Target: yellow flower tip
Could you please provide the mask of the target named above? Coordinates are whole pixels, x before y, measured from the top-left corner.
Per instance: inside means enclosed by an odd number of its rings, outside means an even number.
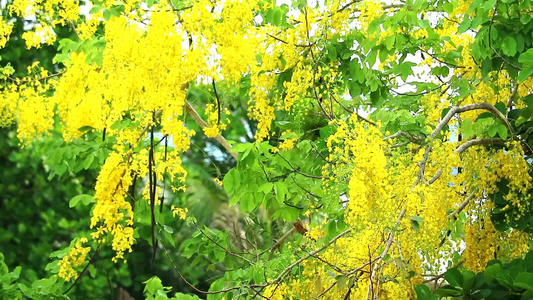
[[[174,218],[177,214],[178,215],[180,219],[185,220],[187,215],[188,209],[186,208],[181,208],[172,206],[171,208]]]

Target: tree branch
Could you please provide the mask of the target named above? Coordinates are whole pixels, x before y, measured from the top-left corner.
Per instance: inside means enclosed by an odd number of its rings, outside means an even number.
[[[381,140],[385,141],[389,139],[393,139],[398,137],[401,136],[407,138],[410,142],[414,143],[419,144],[422,142],[423,142],[423,138],[421,138],[414,136],[411,134],[400,130],[394,134],[385,137]]]
[[[316,250],[311,252],[307,255],[299,259],[290,265],[281,272],[272,282],[268,283],[269,284],[273,284],[281,281],[283,277],[295,267],[305,260],[306,260],[315,255],[321,252],[334,243],[339,239],[350,232],[351,230],[352,229],[347,229],[336,236],[325,245],[322,247]]]
[[[480,138],[478,139],[473,139],[466,142],[462,144],[456,149],[456,153],[461,154],[469,148],[475,145],[502,145],[506,143],[507,141],[500,138]]]
[[[517,66],[509,61],[499,54],[493,46],[491,42],[491,32],[492,26],[494,22],[494,19],[497,13],[497,9],[499,4],[499,0],[497,0],[495,5],[493,14],[489,25],[488,32],[488,43],[491,50],[505,63],[518,70],[522,70],[523,69],[518,66]]]
[[[216,241],[207,234],[201,229],[200,229],[196,223],[197,222],[193,222],[196,228],[206,237],[212,242],[216,245],[222,249],[228,254],[234,256],[243,260],[247,262],[248,264],[253,265],[254,265],[253,261],[250,260],[228,249]]]
[[[458,208],[448,215],[448,218],[456,218],[456,217],[469,203],[474,197],[474,193],[471,193],[458,207]]]
[[[279,239],[276,243],[276,244],[272,246],[268,259],[269,262],[271,260],[276,249],[278,249],[285,240],[296,231],[303,235],[308,231],[303,227],[303,226],[302,222],[298,220],[294,223],[294,226]]]
[[[455,114],[463,113],[469,111],[482,109],[486,110],[490,112],[500,120],[507,128],[512,137],[514,135],[514,131],[511,125],[503,114],[497,109],[492,105],[488,103],[475,103],[473,104],[468,104],[468,105],[452,107],[430,135],[430,142],[434,140],[436,136],[448,123]]]
[[[185,108],[187,112],[193,119],[202,129],[206,127],[208,127],[207,123],[203,120],[192,106],[188,101],[185,101]],[[219,134],[213,138],[236,160],[238,160],[238,155],[237,153],[232,151],[230,146],[227,141],[223,136]]]
[[[388,238],[386,242],[385,248],[378,258],[371,271],[370,278],[371,282],[375,281],[376,277],[376,273],[380,266],[384,258],[388,253],[392,244],[394,235],[394,231],[392,231],[391,233],[390,231]],[[402,209],[399,214],[394,226],[394,227],[398,227],[400,223],[406,212],[406,209]],[[368,300],[370,296],[373,292],[373,285],[371,284],[370,283],[369,288],[367,294],[367,298]],[[373,298],[372,296],[373,299],[377,299],[377,294],[376,292]]]
[[[437,125],[429,137],[428,143],[432,142],[440,132],[449,122],[455,115],[469,111],[483,109],[489,111],[505,125],[511,137],[511,140],[514,139],[515,134],[511,125],[503,114],[499,110],[489,103],[475,103],[462,106],[458,106],[452,107],[441,121]],[[474,145],[485,144],[504,144],[503,140],[495,138],[491,139],[475,139],[467,142],[460,146],[456,151],[459,155],[468,148]],[[413,186],[419,183],[424,177],[424,173],[425,165],[427,162],[429,154],[432,148],[429,145],[425,150],[423,158],[418,164],[420,169],[419,174]]]
[[[63,293],[64,295],[68,293],[79,281],[81,278],[86,272],[89,266],[93,263],[100,248],[101,244],[99,243],[95,251],[90,258],[87,264],[84,268],[79,274],[78,276],[69,288]]]

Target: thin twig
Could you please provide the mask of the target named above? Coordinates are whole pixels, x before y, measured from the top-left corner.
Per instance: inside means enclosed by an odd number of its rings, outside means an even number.
[[[234,290],[241,289],[242,287],[241,286],[233,287],[226,289],[215,291],[204,291],[197,288],[184,278],[184,277],[177,267],[173,260],[170,256],[166,248],[162,247],[167,257],[168,257],[172,264],[174,269],[182,280],[191,288],[195,291],[202,294],[216,294],[225,293]],[[254,286],[249,286],[252,287],[256,287]]]
[[[300,171],[296,168],[285,158],[280,154],[278,153],[277,155],[281,157],[284,161],[286,161],[289,166],[293,169],[293,173],[294,172],[301,175],[309,178],[320,179],[327,179],[326,177],[314,175],[307,174]]]
[[[418,144],[422,143],[424,139],[419,137],[414,136],[411,134],[400,130],[394,134],[385,137],[381,140],[385,141],[389,139],[393,139],[398,137],[401,136],[407,138],[409,141],[413,143]]]
[[[377,271],[380,267],[383,260],[388,253],[389,250],[393,241],[394,235],[394,231],[390,232],[386,243],[385,248],[381,254],[379,256],[371,271],[370,278],[371,282],[375,280],[376,278],[376,273]],[[406,209],[402,209],[399,214],[397,219],[394,225],[395,228],[399,226],[400,223],[406,212]],[[367,299],[369,299],[369,297],[373,292],[373,285],[371,284],[367,293]],[[375,297],[371,298],[374,299]],[[374,295],[375,296],[378,294]]]
[[[337,283],[337,281],[334,281],[336,282],[332,282],[334,283],[332,284],[325,290],[318,295],[315,299],[318,299],[324,295],[334,287]]]
[[[321,252],[334,243],[339,239],[350,232],[351,230],[352,229],[347,229],[336,236],[327,243],[327,244],[320,248],[311,252],[307,255],[299,259],[284,269],[272,282],[271,282],[267,284],[272,284],[280,282],[285,275],[289,272],[296,266],[300,264],[300,263]]]
[[[497,9],[499,4],[499,0],[497,0],[495,6],[493,14],[491,20],[489,24],[488,33],[488,43],[491,50],[505,63],[518,70],[523,70],[520,67],[515,65],[500,55],[493,46],[491,40],[491,32],[492,26],[494,22],[494,19],[497,13]]]
[[[156,182],[154,167],[154,135],[155,115],[155,111],[152,115],[152,123],[150,127],[150,140],[151,146],[150,146],[148,162],[149,182],[149,189],[151,224],[151,232],[152,250],[151,267],[153,270],[155,259],[157,246],[155,234],[155,229],[156,225],[155,218],[155,193],[157,181]]]
[[[217,104],[217,114],[218,112],[217,119],[217,125],[220,125],[221,117],[221,106],[218,94],[216,88],[215,82],[213,78],[212,83],[212,84],[214,91],[214,93]]]
[[[276,249],[279,248],[282,243],[291,235],[296,231],[296,228],[293,226],[290,230],[285,233],[276,243],[272,246],[267,260],[269,261],[271,260]]]
[[[391,91],[392,92],[398,95],[407,96],[420,96],[425,95],[434,91],[440,89],[444,86],[448,84],[449,83],[444,83],[434,88],[424,91],[416,93],[403,93],[390,89]]]
[[[95,251],[90,258],[87,264],[84,268],[79,274],[78,276],[69,288],[63,293],[64,295],[68,293],[78,282],[81,278],[86,272],[88,268],[93,262],[99,250],[101,244],[99,243]]]
[[[207,234],[201,229],[200,229],[196,223],[195,221],[194,223],[195,227],[206,237],[212,242],[216,245],[222,249],[228,254],[234,256],[243,260],[247,262],[248,264],[253,265],[254,265],[254,262],[244,257],[243,256],[228,249],[216,241]]]

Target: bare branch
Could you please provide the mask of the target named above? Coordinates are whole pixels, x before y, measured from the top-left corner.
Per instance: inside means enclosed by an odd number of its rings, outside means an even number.
[[[64,295],[68,293],[79,281],[85,273],[86,273],[89,266],[94,263],[94,261],[99,250],[101,245],[99,242],[98,245],[95,251],[91,256],[87,264],[84,268],[79,274],[76,278],[74,282],[72,284],[67,290],[63,292]]]
[[[442,170],[442,168],[438,170],[435,174],[428,182],[428,184],[432,185],[431,184],[433,183],[441,176],[443,168]]]
[[[285,275],[289,272],[296,266],[300,264],[300,263],[321,252],[334,243],[339,239],[350,232],[351,230],[352,229],[347,229],[336,236],[327,243],[327,244],[320,248],[311,252],[307,255],[299,259],[290,265],[286,268],[271,282],[268,284],[273,284],[281,281]]]
[[[423,159],[418,163],[419,169],[419,173],[415,182],[413,185],[413,187],[417,185],[421,180],[424,180],[424,176],[425,166],[427,162],[429,156],[429,152],[433,149],[432,148],[431,146],[428,146],[425,151],[423,157]]]
[[[448,218],[456,218],[456,217],[469,203],[474,197],[474,193],[471,193],[458,207],[458,208],[448,215]]]
[[[307,174],[300,171],[299,170],[299,169],[295,167],[285,158],[280,154],[278,153],[277,155],[281,157],[293,170],[293,172],[294,172],[301,175],[305,177],[317,179],[329,179],[327,178],[322,176],[314,175]]]
[[[392,231],[391,233],[390,231],[388,238],[386,242],[385,248],[378,258],[371,271],[370,278],[371,282],[375,281],[376,277],[376,273],[380,267],[383,260],[386,255],[387,255],[393,241],[394,235],[394,231]],[[399,214],[394,226],[395,228],[399,226],[400,223],[406,212],[406,209],[402,209]],[[373,292],[373,285],[371,284],[370,283],[369,288],[367,294],[367,298],[368,300],[370,296]],[[377,298],[377,293],[376,293],[373,298]]]
[[[482,109],[486,110],[490,112],[500,120],[507,128],[511,136],[514,136],[514,131],[511,125],[503,114],[496,108],[492,105],[488,103],[475,103],[473,104],[468,104],[468,105],[452,107],[442,120],[439,123],[431,134],[429,142],[433,141],[438,133],[446,126],[454,115],[462,113],[469,111]]]
[[[207,234],[201,229],[198,226],[194,221],[194,223],[195,227],[207,238],[216,245],[222,249],[228,254],[234,256],[243,260],[247,262],[248,264],[253,265],[254,265],[254,262],[244,257],[243,256],[228,249],[216,241]]]
[[[332,284],[326,289],[318,295],[316,299],[318,299],[322,297],[323,296],[334,287],[337,283],[337,281],[334,281],[333,284]]]
[[[475,103],[462,106],[458,106],[452,107],[441,121],[437,125],[429,137],[428,143],[432,142],[440,132],[449,122],[455,115],[469,111],[483,109],[489,111],[505,125],[513,140],[515,135],[513,128],[506,118],[499,110],[489,103]],[[467,142],[460,146],[456,151],[459,155],[469,147],[474,145],[485,144],[485,145],[492,144],[502,144],[506,141],[496,138],[491,139],[475,139]],[[420,169],[419,174],[413,186],[417,185],[420,181],[424,179],[424,173],[425,165],[427,162],[429,154],[432,148],[429,145],[425,150],[423,158],[418,164]]]
[[[393,139],[398,137],[401,136],[407,138],[410,142],[414,143],[419,144],[424,141],[423,140],[423,139],[419,137],[417,137],[411,134],[400,130],[394,134],[385,137],[381,140],[385,141],[389,139]]]
[[[244,288],[241,286],[231,287],[231,288],[215,291],[204,291],[199,289],[192,284],[188,281],[185,278],[179,270],[174,262],[170,256],[166,248],[164,246],[163,249],[167,257],[171,262],[173,266],[174,269],[182,280],[190,287],[195,291],[202,294],[216,294],[225,293],[230,291],[239,289]],[[250,287],[254,287],[252,284]]]
[[[456,151],[457,154],[461,154],[469,148],[476,145],[502,145],[506,143],[508,141],[498,138],[486,138],[482,139],[476,139],[470,140],[464,143],[457,148]],[[441,175],[443,171],[441,167],[428,182],[428,184],[431,184],[435,182]]]
[[[294,224],[292,228],[287,232],[277,241],[275,245],[272,246],[268,259],[269,261],[271,260],[276,249],[278,249],[285,240],[296,231],[303,235],[307,232],[307,229],[305,229],[301,221],[297,220]]]
[[[185,101],[185,108],[187,112],[193,119],[202,129],[206,127],[208,127],[207,123],[203,120],[192,106],[188,101]],[[219,134],[213,138],[236,160],[238,160],[238,155],[237,153],[232,151],[230,146],[227,141],[223,136]]]
[[[456,149],[456,153],[461,154],[469,148],[475,145],[502,145],[506,143],[507,141],[500,138],[480,138],[478,139],[473,139],[466,142],[462,144]]]

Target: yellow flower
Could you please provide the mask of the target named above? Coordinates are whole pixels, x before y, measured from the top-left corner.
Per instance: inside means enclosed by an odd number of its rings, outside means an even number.
[[[174,218],[177,214],[179,217],[179,218],[183,220],[186,219],[186,215],[188,211],[188,209],[186,208],[181,208],[173,206],[171,208]]]
[[[75,268],[81,266],[85,262],[87,255],[91,249],[90,247],[82,247],[83,244],[88,242],[87,238],[83,237],[76,241],[74,245],[70,249],[67,253],[58,264],[59,266],[59,271],[58,276],[62,278],[67,282],[79,275]]]

